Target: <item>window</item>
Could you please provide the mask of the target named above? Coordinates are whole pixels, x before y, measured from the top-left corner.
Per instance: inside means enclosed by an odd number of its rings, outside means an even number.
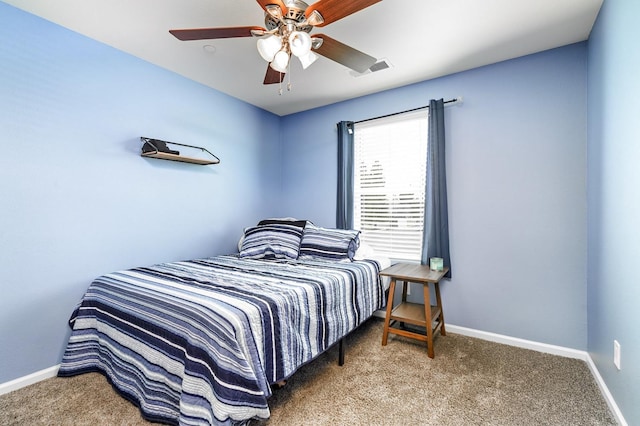
[[[354,124],[354,228],[361,230],[361,240],[369,245],[378,252],[395,260],[420,261],[423,236],[426,166],[428,138],[428,112],[421,110]]]

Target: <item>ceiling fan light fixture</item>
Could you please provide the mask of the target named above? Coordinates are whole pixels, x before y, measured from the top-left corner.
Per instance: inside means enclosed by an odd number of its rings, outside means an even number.
[[[259,39],[257,42],[257,48],[261,56],[265,61],[269,62],[273,61],[275,56],[282,48],[282,40],[279,36],[271,35],[271,36]]]
[[[303,69],[306,69],[318,59],[318,55],[310,51],[305,55],[303,55],[298,57],[302,65]]]
[[[299,31],[293,31],[289,37],[289,44],[291,52],[294,56],[300,57],[308,54],[311,50],[312,45],[310,36],[307,32]]]
[[[271,68],[278,72],[285,73],[287,69],[289,62],[289,57],[288,53],[284,50],[279,50],[275,55],[273,59],[270,64]]]

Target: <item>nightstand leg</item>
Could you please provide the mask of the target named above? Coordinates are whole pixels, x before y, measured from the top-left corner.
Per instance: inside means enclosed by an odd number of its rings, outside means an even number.
[[[446,335],[445,326],[444,316],[443,312],[443,308],[441,300],[439,285],[439,281],[434,284],[435,286],[435,292],[436,296],[437,304],[440,310],[439,318],[441,325],[440,331],[441,335],[445,336]]]
[[[427,338],[427,350],[429,358],[434,358],[433,335],[432,320],[431,314],[430,293],[428,284],[423,284],[424,303],[425,315],[426,328]]]
[[[400,282],[402,282],[402,302],[400,303],[406,303],[407,301],[407,297],[409,282],[406,280]],[[399,322],[399,327],[404,329],[406,324],[402,321]]]
[[[392,277],[390,284],[386,312],[385,320],[384,324],[382,342],[382,346],[386,346],[388,337],[390,321],[391,314],[393,307],[393,302],[395,290],[396,283],[396,279]]]

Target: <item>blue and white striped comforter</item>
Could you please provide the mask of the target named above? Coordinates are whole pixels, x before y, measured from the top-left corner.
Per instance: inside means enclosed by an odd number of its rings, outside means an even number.
[[[169,263],[117,272],[100,277],[91,284],[70,320],[72,331],[59,372],[59,376],[69,376],[92,371],[103,371],[123,395],[138,404],[145,418],[175,424],[226,424],[241,423],[249,419],[270,417],[267,399],[271,394],[270,384],[288,378],[299,367],[317,356],[358,326],[384,305],[384,290],[378,277],[379,265],[374,261],[337,262],[295,261],[283,262],[243,259],[230,255],[198,260]]]

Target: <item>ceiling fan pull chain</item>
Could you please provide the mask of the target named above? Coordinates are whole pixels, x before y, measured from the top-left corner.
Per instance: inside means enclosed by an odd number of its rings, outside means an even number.
[[[291,84],[291,60],[288,65],[287,76],[288,80],[287,87],[287,91],[290,92],[291,90],[292,85]]]

